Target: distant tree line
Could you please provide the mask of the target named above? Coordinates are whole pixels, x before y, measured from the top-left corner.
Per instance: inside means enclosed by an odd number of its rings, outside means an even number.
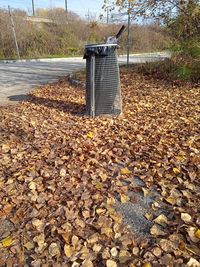
[[[13,10],[12,14],[14,21],[20,55],[23,58],[45,57],[54,56],[67,56],[82,55],[85,43],[96,43],[105,41],[105,38],[116,33],[120,26],[119,24],[105,24],[95,21],[88,22],[79,17],[76,13],[72,12],[66,13],[62,8],[56,8],[52,9],[37,9],[37,17],[49,19],[49,22],[35,22],[31,20],[27,20],[27,13],[21,10]],[[170,43],[170,39],[164,28],[155,23],[142,24],[140,21],[140,24],[132,24],[131,29],[132,43],[131,52],[146,52],[162,50],[168,48]],[[7,10],[1,8],[0,13],[0,58],[16,58],[16,53],[15,45],[13,37],[10,20]],[[120,41],[120,53],[126,53],[127,37],[127,33],[125,33]]]

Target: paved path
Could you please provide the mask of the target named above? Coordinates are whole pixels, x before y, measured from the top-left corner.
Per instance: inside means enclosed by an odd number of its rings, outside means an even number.
[[[66,58],[64,59],[46,59],[31,61],[21,61],[17,62],[9,61],[8,63],[0,62],[0,105],[11,104],[15,103],[21,100],[25,99],[26,95],[33,89],[41,85],[57,81],[59,77],[61,77],[83,68],[85,67],[85,61],[81,58]],[[154,53],[152,54],[138,54],[130,57],[130,62],[135,63],[139,63],[147,61],[154,61],[161,60],[169,55],[165,53]],[[126,62],[126,56],[121,56],[119,60],[121,64]]]

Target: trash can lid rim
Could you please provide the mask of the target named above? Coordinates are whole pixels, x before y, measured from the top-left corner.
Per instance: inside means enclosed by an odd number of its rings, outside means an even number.
[[[106,44],[90,44],[85,46],[85,48],[89,48],[102,47],[113,47],[111,46],[115,47],[119,45],[117,44],[110,44],[104,43]]]

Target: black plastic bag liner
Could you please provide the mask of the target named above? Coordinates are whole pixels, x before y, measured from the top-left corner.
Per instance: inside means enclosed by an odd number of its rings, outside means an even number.
[[[119,46],[116,44],[90,44],[92,45],[87,45],[85,46],[85,50],[84,57],[82,58],[86,59],[92,55],[95,55],[97,57],[103,57],[108,56],[114,52]]]

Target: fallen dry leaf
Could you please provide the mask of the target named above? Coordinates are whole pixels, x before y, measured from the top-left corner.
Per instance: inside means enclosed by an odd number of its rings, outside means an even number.
[[[122,175],[132,174],[132,170],[131,172],[126,166],[124,169],[123,167],[120,171]]]
[[[87,135],[87,138],[93,139],[94,138],[94,134],[91,132],[90,131]]]
[[[40,220],[38,219],[34,219],[33,218],[32,223],[36,228],[38,231],[41,231],[43,228],[44,223]]]
[[[155,225],[153,225],[150,230],[150,233],[154,236],[162,236],[166,235],[166,231],[165,233],[159,226]]]
[[[64,178],[66,175],[66,169],[62,168],[60,171],[60,176]]]
[[[121,194],[120,197],[121,203],[123,203],[123,204],[128,202],[130,198],[126,195],[125,194]]]
[[[111,260],[107,260],[106,263],[106,267],[117,267],[117,263],[113,260],[109,259]]]
[[[200,262],[193,258],[189,258],[191,259],[187,262],[187,266],[190,267],[200,267]]]
[[[192,221],[192,217],[187,213],[181,213],[181,219],[186,223],[190,223]]]
[[[113,231],[112,228],[106,227],[102,228],[101,229],[101,234],[105,234],[107,237],[111,237],[113,235]]]
[[[152,267],[151,263],[147,262],[143,264],[142,267]]]
[[[118,251],[116,247],[113,247],[110,251],[110,252],[112,256],[112,257],[116,257],[118,255]]]
[[[195,232],[195,237],[199,239],[200,239],[200,229],[197,229]]]
[[[28,101],[12,106],[0,107],[0,175],[1,201],[0,205],[1,229],[3,220],[12,222],[14,228],[5,223],[5,230],[0,231],[0,240],[9,235],[15,241],[18,236],[19,242],[6,241],[4,248],[1,241],[0,266],[23,266],[27,264],[34,266],[68,265],[73,267],[90,266],[97,267],[100,263],[106,266],[106,261],[114,261],[117,265],[138,266],[147,263],[160,265],[168,263],[174,266],[181,266],[191,259],[198,259],[199,233],[200,222],[198,218],[199,196],[199,120],[200,88],[190,85],[186,87],[172,86],[146,76],[137,75],[130,67],[129,71],[122,70],[123,114],[118,117],[98,117],[92,118],[85,116],[85,92],[70,86],[64,78],[57,83],[47,85],[32,92]],[[145,200],[145,207],[155,192],[155,199],[153,205],[147,209],[145,217],[149,220],[155,219],[156,226],[151,227],[152,238],[156,242],[149,242],[148,238],[140,237],[137,232],[133,234],[131,230],[143,229],[143,225],[135,228],[136,217],[128,222],[133,228],[127,227],[121,215],[116,212],[117,205],[122,203],[117,201],[118,197],[128,205],[141,205],[140,200],[145,195],[150,197]],[[132,193],[140,195],[138,198],[132,197]],[[137,185],[137,176],[141,183]],[[140,194],[142,189],[145,194]],[[167,219],[162,215],[166,214]]]
[[[65,244],[64,249],[65,254],[68,258],[72,256],[73,252],[73,248],[68,245],[66,245]]]
[[[40,251],[46,246],[45,239],[45,238],[44,234],[40,234],[40,235],[34,237],[33,240],[35,242],[38,244],[39,250]]]
[[[49,253],[52,257],[57,256],[57,257],[60,256],[60,249],[57,243],[51,243],[49,247]]]
[[[119,255],[119,259],[120,263],[125,263],[131,259],[132,258],[131,253],[130,253],[126,250],[120,250]]]
[[[0,247],[7,248],[5,247],[10,247],[12,245],[14,245],[12,244],[16,241],[14,240],[13,239],[11,236],[9,236],[1,240],[0,241]]]
[[[194,243],[198,243],[199,242],[199,238],[197,237],[196,236],[196,228],[194,227],[188,227],[187,230],[187,232],[190,238]]]
[[[82,266],[83,267],[93,267],[94,266],[91,260],[87,259],[83,261]]]
[[[154,219],[154,222],[158,224],[163,225],[168,224],[168,219],[167,218],[164,214],[160,214],[157,218]]]
[[[147,189],[142,187],[142,190],[145,198],[148,196],[149,192]]]

